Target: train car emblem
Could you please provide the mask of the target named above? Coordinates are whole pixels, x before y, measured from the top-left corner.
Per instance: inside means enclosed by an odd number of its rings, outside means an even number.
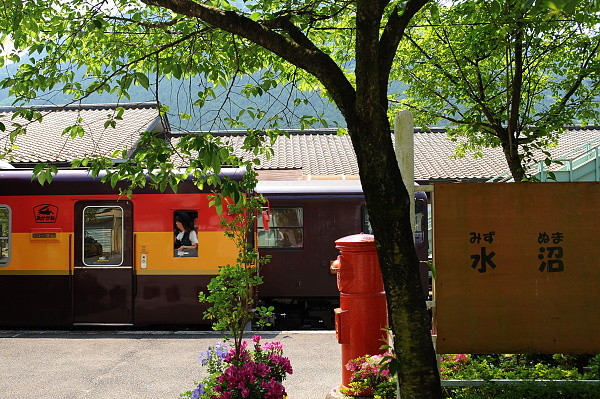
[[[50,204],[41,204],[33,208],[34,214],[34,218],[36,223],[54,223],[57,221],[58,213],[58,207]]]

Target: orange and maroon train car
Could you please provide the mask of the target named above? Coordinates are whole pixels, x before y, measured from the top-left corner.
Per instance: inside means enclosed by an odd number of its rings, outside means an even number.
[[[91,177],[86,171],[72,170],[60,171],[50,185],[42,186],[32,179],[31,170],[0,170],[0,326],[146,325],[155,324],[206,324],[202,314],[206,306],[198,302],[198,294],[218,271],[218,266],[235,262],[237,252],[233,243],[224,235],[216,211],[208,206],[209,191],[201,191],[190,181],[181,182],[177,194],[170,192],[160,193],[149,188],[135,190],[131,197],[120,196],[118,190]],[[175,219],[178,215],[186,219],[198,237],[198,249],[178,251],[174,246]],[[223,170],[223,174],[233,179],[240,179],[244,171],[232,168]]]
[[[198,303],[197,296],[217,273],[219,265],[235,263],[237,251],[234,244],[224,234],[215,210],[208,205],[209,191],[200,191],[191,180],[180,183],[177,194],[149,189],[136,189],[131,197],[119,196],[119,190],[92,178],[86,171],[61,170],[50,185],[42,186],[31,178],[31,170],[0,170],[0,326],[64,327],[86,325],[196,325],[210,323],[202,317],[207,305]],[[271,260],[260,269],[265,283],[257,289],[261,301],[276,308],[275,329],[333,328],[333,309],[338,306],[339,296],[335,275],[331,274],[328,264],[338,256],[334,241],[344,236],[371,231],[362,189],[358,181],[308,181],[286,182],[259,182],[257,190],[269,200],[271,217],[268,231],[260,218],[257,224],[257,245],[261,256],[270,256]],[[420,260],[428,260],[427,199],[424,193],[416,193],[415,246]],[[198,250],[176,250],[174,241],[177,216],[187,220],[198,237]],[[223,175],[239,180],[244,172],[240,169],[224,169]],[[427,273],[424,267],[424,291],[428,291]]]

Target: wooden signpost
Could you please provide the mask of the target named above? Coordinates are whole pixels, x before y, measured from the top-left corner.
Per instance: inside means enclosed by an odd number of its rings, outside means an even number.
[[[437,353],[600,353],[600,182],[583,183],[471,183],[435,184],[433,202],[434,240],[434,261],[436,269],[434,330],[437,335]]]

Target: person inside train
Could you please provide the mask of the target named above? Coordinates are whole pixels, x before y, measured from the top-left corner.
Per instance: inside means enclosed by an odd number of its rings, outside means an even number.
[[[178,211],[175,216],[175,223],[176,227],[175,234],[175,242],[174,246],[175,252],[175,256],[182,257],[182,256],[191,257],[197,257],[198,241],[197,235],[192,225],[192,222],[187,214]]]
[[[283,238],[281,242],[281,246],[284,247],[289,248],[287,247],[292,247],[292,243],[290,240],[288,233],[283,233]]]

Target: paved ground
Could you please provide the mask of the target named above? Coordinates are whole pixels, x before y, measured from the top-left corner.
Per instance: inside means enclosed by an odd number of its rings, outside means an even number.
[[[194,383],[204,374],[198,355],[216,342],[221,340],[222,334],[211,332],[152,332],[44,331],[14,331],[0,330],[0,399],[26,399],[30,398],[65,399],[176,399],[182,391],[193,389]],[[341,350],[333,331],[259,333],[264,339],[279,341],[284,345],[284,354],[290,358],[295,373],[284,382],[290,399],[324,399],[330,390],[341,383]]]

